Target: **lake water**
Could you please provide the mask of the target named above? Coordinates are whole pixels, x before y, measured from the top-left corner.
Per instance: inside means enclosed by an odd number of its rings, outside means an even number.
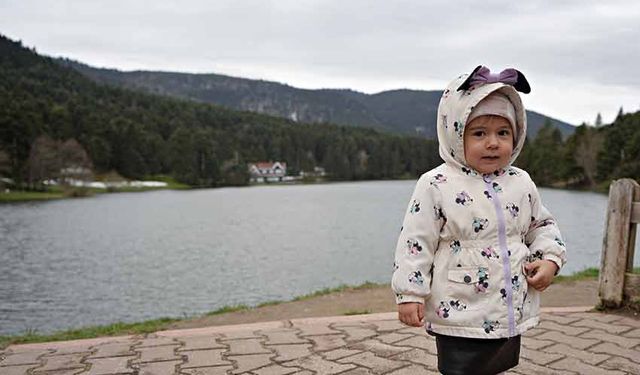
[[[286,300],[321,289],[346,284],[389,282],[394,246],[415,181],[378,181],[314,185],[268,186],[181,191],[107,194],[85,199],[0,205],[0,334],[18,334],[30,330],[45,333],[64,329],[122,321],[130,322],[167,316],[175,317],[192,316],[236,304],[254,305],[271,300]],[[586,268],[599,266],[607,196],[593,193],[540,189],[545,204],[556,216],[568,247],[569,261],[561,274],[569,274]]]

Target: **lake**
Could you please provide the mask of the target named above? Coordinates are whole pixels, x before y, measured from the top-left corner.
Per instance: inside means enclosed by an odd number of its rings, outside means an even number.
[[[415,181],[374,181],[308,185],[278,185],[181,191],[105,194],[89,198],[0,205],[0,335],[19,334],[29,330],[44,333],[90,325],[107,324],[119,321],[131,322],[167,316],[176,317],[192,316],[236,304],[254,305],[273,300],[286,300],[324,288],[366,282],[388,282],[391,274],[394,246]],[[557,218],[569,251],[569,261],[561,274],[570,274],[588,267],[599,267],[607,196],[596,193],[540,189],[545,204]]]

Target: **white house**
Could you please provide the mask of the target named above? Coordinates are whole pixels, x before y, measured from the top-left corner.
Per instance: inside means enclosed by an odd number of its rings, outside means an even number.
[[[276,162],[262,162],[252,163],[248,164],[251,182],[280,182],[286,180],[286,175],[287,171],[286,162],[274,161]]]

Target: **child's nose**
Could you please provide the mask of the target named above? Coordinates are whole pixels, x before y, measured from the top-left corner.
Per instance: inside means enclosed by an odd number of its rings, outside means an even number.
[[[490,147],[496,147],[498,144],[498,138],[496,135],[490,134],[487,138],[487,146]]]

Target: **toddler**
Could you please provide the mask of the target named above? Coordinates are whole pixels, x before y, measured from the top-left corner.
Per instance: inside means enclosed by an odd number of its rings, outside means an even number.
[[[526,172],[512,165],[524,145],[526,133],[526,114],[518,92],[529,93],[530,87],[522,72],[509,68],[498,74],[492,74],[487,67],[478,66],[470,75],[458,76],[444,91],[438,107],[437,129],[440,155],[445,162],[420,177],[410,200],[396,248],[392,285],[398,305],[399,319],[410,326],[425,326],[428,333],[436,337],[439,370],[444,374],[496,374],[518,365],[520,350],[520,335],[539,323],[539,293],[547,288],[566,260],[565,247],[554,219],[542,204],[536,186]]]

